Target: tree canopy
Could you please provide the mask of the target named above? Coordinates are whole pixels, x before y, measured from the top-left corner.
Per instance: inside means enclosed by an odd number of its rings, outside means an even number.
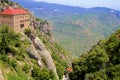
[[[103,40],[99,41],[97,45],[93,46],[91,50],[86,54],[81,55],[78,59],[74,60],[74,62],[72,64],[73,68],[73,72],[69,74],[71,79],[72,80],[120,80],[120,30],[117,31],[117,32],[113,34],[110,38]]]
[[[12,54],[18,53],[19,49],[18,51],[18,48],[21,47],[22,41],[21,42],[20,37],[21,39],[20,34],[15,33],[11,28],[6,25],[4,25],[0,27],[0,52],[1,54],[14,53]]]

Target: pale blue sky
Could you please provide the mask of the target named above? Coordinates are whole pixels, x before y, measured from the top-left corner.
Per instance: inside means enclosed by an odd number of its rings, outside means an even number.
[[[43,1],[53,3],[62,4],[67,5],[78,6],[87,8],[92,7],[106,7],[115,9],[120,10],[120,0],[34,0],[37,1]]]

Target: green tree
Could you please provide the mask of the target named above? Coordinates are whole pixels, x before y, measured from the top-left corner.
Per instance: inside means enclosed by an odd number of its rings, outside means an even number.
[[[54,72],[51,70],[49,71],[50,77],[50,79],[53,80],[57,80],[57,79]]]
[[[65,70],[64,65],[63,67],[60,63],[56,62],[55,63],[56,67],[59,78],[62,79],[62,78],[64,74]]]
[[[32,71],[32,77],[36,80],[49,80],[50,78],[49,70],[45,68],[41,69],[38,67],[34,67]]]
[[[3,54],[11,53],[16,54],[18,50],[18,49],[21,45],[22,43],[20,39],[20,34],[14,32],[9,26],[5,25],[4,25],[0,27],[0,53]]]
[[[73,80],[118,80],[120,79],[119,75],[120,77],[120,30],[119,30],[115,33],[109,38],[108,39],[99,41],[97,45],[93,46],[91,50],[86,54],[81,55],[79,58],[74,61],[73,61],[72,65],[73,67],[73,71],[74,72],[70,73],[70,78]]]

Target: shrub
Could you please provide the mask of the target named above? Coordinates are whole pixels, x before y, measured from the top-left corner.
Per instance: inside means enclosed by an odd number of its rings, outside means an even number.
[[[36,80],[50,80],[50,77],[49,70],[45,68],[41,69],[38,67],[34,67],[32,71],[32,77]]]
[[[19,47],[23,44],[22,43],[20,39],[21,37],[21,35],[14,32],[9,26],[5,25],[4,25],[0,27],[0,53],[3,54],[8,54],[9,53],[16,54],[18,50],[17,51],[18,47]]]
[[[30,67],[28,64],[25,64],[22,69],[25,73],[29,73]]]
[[[9,60],[10,59],[6,56],[8,55],[1,55],[0,59],[4,62],[8,62]]]
[[[43,55],[41,58],[44,64],[47,66],[47,62],[45,57]]]
[[[31,29],[27,28],[29,29],[25,29],[24,32],[27,36],[29,36],[31,32]]]
[[[51,80],[57,80],[57,79],[54,72],[51,70],[49,72]]]
[[[17,68],[17,61],[14,59],[10,59],[9,61],[9,65],[16,70]]]
[[[63,75],[64,75],[65,69],[62,65],[57,62],[55,62],[56,67],[59,78],[62,79]]]

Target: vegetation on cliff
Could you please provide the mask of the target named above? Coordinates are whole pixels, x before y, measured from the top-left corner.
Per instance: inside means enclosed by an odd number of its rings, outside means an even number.
[[[61,80],[63,76],[66,71],[66,70],[68,66],[68,62],[73,59],[70,59],[70,56],[71,58],[70,53],[69,55],[67,51],[66,51],[56,43],[55,42],[50,40],[51,38],[53,40],[51,31],[52,29],[50,25],[47,21],[39,19],[37,19],[37,23],[38,21],[41,25],[42,26],[38,26],[36,32],[37,30],[37,34],[41,40],[42,40],[46,47],[46,48],[50,50],[51,54],[52,57],[56,66],[58,75]],[[43,32],[45,31],[41,30],[43,28],[40,28],[44,26],[49,26],[47,28],[49,29],[45,29],[48,31]]]
[[[5,25],[3,26],[1,26],[0,29],[0,67],[2,70],[5,80],[15,80],[13,79],[20,80],[27,80],[28,76],[32,75],[30,73],[30,68],[32,67],[33,63],[31,61],[33,60],[29,58],[27,54],[26,50],[29,45],[29,43],[26,39],[22,39],[22,35],[18,33],[16,33],[9,27]],[[31,77],[29,78],[32,80],[34,80]]]
[[[0,11],[3,11],[6,7],[10,6],[16,8],[20,7],[18,3],[15,3],[10,0],[0,0]]]
[[[81,55],[81,56],[72,63],[73,68],[73,72],[71,73],[70,74],[71,80],[119,80],[120,78],[120,30],[119,30],[113,34],[110,38],[103,40],[99,41],[97,45],[93,46],[91,50],[86,54]]]
[[[44,80],[42,79],[49,80],[55,80],[62,79],[65,71],[68,66],[67,58],[66,53],[68,53],[56,43],[54,42],[52,34],[52,29],[49,23],[48,22],[41,19],[37,19],[37,21],[38,22],[34,21],[34,24],[38,24],[33,26],[36,26],[37,31],[35,30],[27,29],[26,28],[25,33],[17,33],[11,29],[11,27],[6,25],[0,26],[0,65],[1,73],[3,76],[5,80]],[[19,8],[20,5],[19,5],[8,0],[1,0],[0,5],[0,11],[4,10],[7,6],[10,6],[15,8]],[[34,16],[33,16],[34,18],[36,17]],[[39,35],[39,39],[38,37]],[[37,44],[38,43],[40,44]]]
[[[25,35],[18,33],[14,32],[9,26],[5,25],[4,25],[0,27],[0,68],[1,68],[3,73],[2,73],[5,79],[6,80],[39,80],[44,80],[42,79],[51,80],[57,80],[57,79],[54,72],[51,70],[47,68],[46,61],[44,57],[41,57],[42,61],[42,65],[45,67],[41,68],[39,67],[37,62],[36,59],[32,58],[28,54],[27,50],[28,50],[31,44],[30,40]],[[36,35],[38,34],[39,37],[43,42],[46,46],[46,47],[51,53],[53,59],[57,70],[57,74],[58,74],[60,79],[62,79],[62,77],[65,71],[68,66],[68,64],[65,60],[65,54],[64,50],[55,43],[52,42],[52,43],[48,41],[46,37],[40,34],[43,34],[40,30],[39,28],[38,31]],[[30,34],[31,30],[26,30],[26,33],[29,34]],[[48,35],[47,37],[49,37]]]

